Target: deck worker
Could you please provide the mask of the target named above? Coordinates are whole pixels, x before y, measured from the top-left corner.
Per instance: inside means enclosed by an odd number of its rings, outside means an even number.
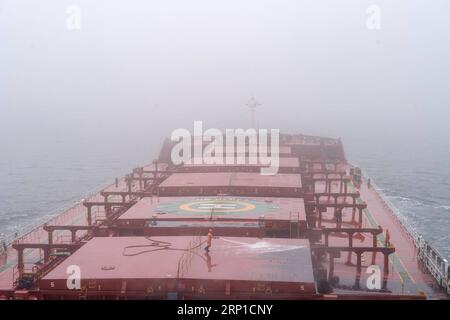
[[[386,229],[385,243],[385,247],[390,247],[390,233],[388,229]]]
[[[205,248],[206,252],[209,252],[209,250],[211,246],[213,236],[212,229],[209,229],[207,236],[207,246]]]
[[[335,218],[336,220],[337,228],[340,228],[342,223],[342,208],[337,208],[336,211]]]
[[[369,178],[368,177],[367,184],[368,189],[372,188],[371,187],[371,179]]]

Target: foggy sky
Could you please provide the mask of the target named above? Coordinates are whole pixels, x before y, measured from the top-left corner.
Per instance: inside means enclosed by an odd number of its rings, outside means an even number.
[[[228,0],[151,1],[83,0],[66,1],[56,0],[0,0],[0,147],[9,156],[35,148],[44,148],[55,143],[71,151],[84,146],[110,149],[119,145],[139,153],[139,158],[160,144],[161,139],[179,127],[191,129],[194,120],[203,120],[206,127],[250,127],[250,114],[245,105],[253,94],[261,103],[256,116],[260,127],[343,138],[348,145],[368,140],[381,145],[385,140],[376,139],[378,135],[391,137],[398,144],[413,138],[432,143],[436,135],[449,135],[447,124],[450,117],[450,33],[449,2],[445,0],[346,1]],[[77,4],[81,9],[81,30],[69,31],[66,27],[66,7]],[[381,8],[381,29],[376,31],[366,28],[366,8],[375,3]],[[431,150],[444,147],[432,145]]]

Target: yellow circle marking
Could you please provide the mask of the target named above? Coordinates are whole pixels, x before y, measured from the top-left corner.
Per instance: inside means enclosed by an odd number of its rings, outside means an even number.
[[[237,209],[224,209],[226,210],[215,209],[214,212],[221,213],[226,213],[241,212],[248,211],[252,210],[256,208],[256,206],[250,203],[238,201],[230,200],[219,200],[220,203],[229,202],[227,203],[235,204],[239,204],[243,206],[243,208]],[[217,202],[214,200],[206,200],[204,201],[200,201],[192,202],[181,205],[180,206],[179,208],[186,211],[191,212],[204,212],[206,213],[211,212],[211,209],[201,209],[193,208],[191,207],[197,204],[209,204],[209,203],[213,204]]]

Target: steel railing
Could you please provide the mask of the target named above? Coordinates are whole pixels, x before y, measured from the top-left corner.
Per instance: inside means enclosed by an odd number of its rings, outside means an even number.
[[[83,199],[74,202],[71,207],[66,204],[56,208],[52,210],[46,215],[30,223],[3,237],[0,240],[4,241],[7,246],[9,250],[13,241],[19,240],[26,237],[32,233],[41,226],[46,223],[51,223],[55,219],[59,217],[63,214],[70,211],[75,209],[83,200],[96,196],[100,191],[113,185],[114,184],[110,182],[106,183],[106,182],[95,187],[90,189],[85,195]]]
[[[424,238],[423,235],[416,231],[407,221],[391,201],[383,194],[382,189],[377,186],[373,180],[366,172],[361,171],[366,180],[370,178],[372,187],[376,190],[378,196],[388,210],[397,221],[406,234],[412,241],[418,251],[417,256],[423,264],[426,269],[435,279],[441,288],[445,290],[447,294],[450,294],[450,282],[449,277],[450,269],[448,264],[448,260]]]
[[[48,214],[36,220],[31,223],[26,225],[7,235],[1,237],[0,241],[5,243],[8,251],[12,249],[11,245],[13,241],[19,241],[25,238],[38,230],[41,225],[46,224],[50,224],[72,210],[76,210],[77,206],[78,206],[85,200],[89,199],[98,195],[100,191],[104,190],[111,187],[116,183],[104,182],[94,187],[87,191],[82,199],[74,202],[71,207],[66,204],[51,210]],[[136,183],[132,183],[133,187],[136,187]]]

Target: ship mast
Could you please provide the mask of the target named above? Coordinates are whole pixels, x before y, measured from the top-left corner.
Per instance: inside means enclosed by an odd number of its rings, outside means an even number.
[[[253,96],[246,105],[249,107],[251,114],[251,128],[257,129],[256,128],[256,108],[260,106],[261,105]]]

